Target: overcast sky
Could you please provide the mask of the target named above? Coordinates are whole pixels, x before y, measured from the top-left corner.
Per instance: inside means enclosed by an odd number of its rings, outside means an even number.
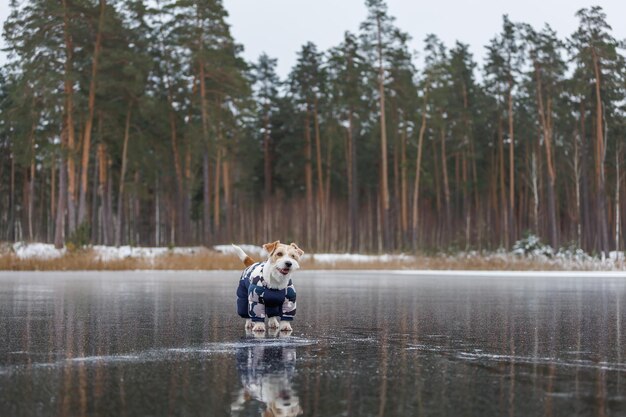
[[[529,23],[539,29],[547,22],[555,29],[562,38],[571,34],[577,28],[576,10],[598,4],[603,7],[616,39],[626,39],[626,0],[598,0],[594,2],[575,0],[479,0],[475,1],[447,0],[387,0],[390,15],[395,16],[397,25],[412,36],[412,48],[420,51],[426,34],[433,33],[439,36],[447,46],[453,46],[456,39],[469,44],[476,60],[482,62],[484,47],[501,29],[501,16],[508,13],[512,21]],[[262,52],[278,59],[278,72],[283,78],[295,63],[296,53],[305,42],[313,41],[321,51],[336,45],[341,41],[346,30],[357,32],[360,24],[367,16],[363,0],[222,0],[230,15],[229,19],[235,39],[245,47],[244,58],[255,61]],[[4,22],[8,14],[8,0],[0,0],[0,19]],[[0,62],[5,62],[3,53]]]

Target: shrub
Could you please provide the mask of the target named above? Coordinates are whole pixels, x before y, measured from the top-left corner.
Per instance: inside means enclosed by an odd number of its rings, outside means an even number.
[[[91,236],[90,226],[87,222],[83,222],[76,228],[72,234],[67,238],[66,242],[66,246],[70,252],[71,251],[81,248],[90,244]]]
[[[551,257],[554,255],[554,251],[552,247],[541,242],[541,239],[537,236],[532,234],[528,234],[527,236],[517,241],[513,246],[513,253],[517,255],[530,256],[542,256]]]

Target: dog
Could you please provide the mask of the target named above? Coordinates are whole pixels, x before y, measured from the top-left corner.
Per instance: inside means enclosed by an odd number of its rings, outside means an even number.
[[[246,318],[245,328],[254,332],[265,332],[265,318],[268,317],[268,328],[273,329],[278,329],[285,332],[292,331],[291,323],[296,313],[296,292],[291,278],[293,273],[300,268],[299,261],[304,252],[294,243],[287,245],[277,241],[270,243],[262,245],[269,257],[263,262],[256,262],[239,247],[233,244],[236,253],[246,267],[243,272],[237,290],[237,312],[242,318]]]

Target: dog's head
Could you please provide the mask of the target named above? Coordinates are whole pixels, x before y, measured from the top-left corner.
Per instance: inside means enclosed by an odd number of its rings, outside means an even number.
[[[299,269],[299,260],[304,253],[294,242],[288,245],[279,243],[281,241],[275,241],[275,242],[263,244],[263,247],[269,255],[268,261],[281,275],[286,275],[298,269]]]

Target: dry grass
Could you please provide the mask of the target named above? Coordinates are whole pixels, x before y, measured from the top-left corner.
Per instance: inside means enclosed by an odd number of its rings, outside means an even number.
[[[89,249],[68,253],[57,259],[44,259],[38,258],[20,259],[13,254],[0,254],[0,270],[26,271],[39,270],[114,270],[238,270],[244,267],[233,254],[223,254],[208,250],[189,255],[173,254],[152,258],[128,258],[104,261],[98,259]],[[347,261],[325,262],[313,259],[307,259],[301,263],[304,270],[335,269],[360,270],[409,269],[454,270],[562,270],[566,268],[563,264],[524,258],[489,256],[456,257],[420,255],[416,257],[402,260],[355,262]],[[591,269],[583,266],[576,269]]]
[[[38,270],[42,271],[49,270],[110,270],[114,271],[127,270],[203,270],[226,269],[241,269],[242,264],[236,257],[208,251],[199,254],[187,255],[168,255],[152,258],[126,258],[102,261],[95,256],[92,251],[85,250],[68,253],[61,257],[53,259],[32,258],[26,259],[20,259],[12,254],[0,255],[0,270],[12,270],[17,271]]]

